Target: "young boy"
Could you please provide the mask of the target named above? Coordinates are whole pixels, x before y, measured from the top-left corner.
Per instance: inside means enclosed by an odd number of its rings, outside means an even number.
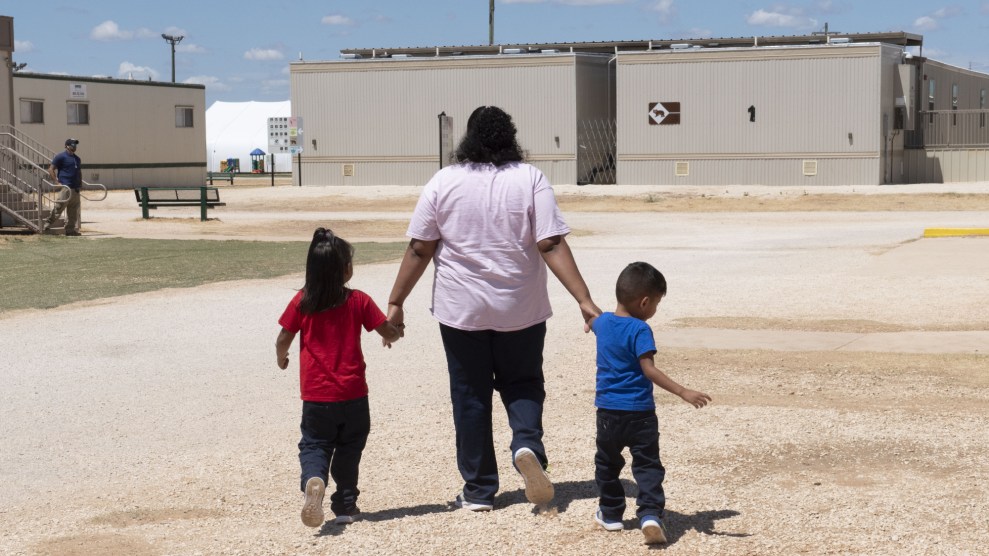
[[[605,312],[591,322],[597,341],[597,372],[596,387],[597,427],[595,465],[595,476],[600,498],[594,521],[609,532],[623,530],[622,516],[626,508],[625,494],[619,476],[625,462],[620,452],[627,446],[632,457],[631,471],[639,489],[637,516],[647,544],[663,543],[667,541],[662,519],[665,502],[663,483],[665,471],[660,459],[658,422],[653,397],[653,383],[697,408],[705,406],[712,399],[707,394],[684,388],[654,366],[656,348],[652,331],[646,321],[654,315],[667,290],[666,280],[660,272],[646,262],[636,262],[627,266],[619,276],[616,287],[617,307],[613,314]]]

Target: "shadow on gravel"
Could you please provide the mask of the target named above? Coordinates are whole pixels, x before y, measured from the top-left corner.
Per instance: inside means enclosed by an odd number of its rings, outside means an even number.
[[[372,512],[361,512],[359,520],[362,521],[375,522],[392,520],[406,517],[419,516],[435,513],[453,511],[449,504],[424,504],[418,506],[388,509]],[[319,530],[316,536],[336,536],[341,534],[346,530],[346,525],[338,525],[333,522],[332,518],[332,514],[328,514],[328,519]]]
[[[719,531],[715,530],[717,520],[726,519],[740,515],[737,510],[725,510],[702,511],[692,514],[685,514],[666,509],[664,520],[667,530],[668,544],[672,544],[692,529],[700,534],[734,537],[748,537],[752,534]],[[565,512],[572,501],[583,499],[596,499],[598,495],[596,483],[592,480],[554,483],[555,497],[548,511]],[[527,503],[522,490],[503,493],[496,500],[496,507],[519,503]],[[638,487],[633,481],[622,479],[622,485],[629,499],[627,512],[635,513],[635,498],[638,494]],[[639,525],[637,517],[623,520],[626,529],[637,529]],[[540,510],[537,507],[533,512],[537,514]],[[661,544],[655,548],[662,548]]]

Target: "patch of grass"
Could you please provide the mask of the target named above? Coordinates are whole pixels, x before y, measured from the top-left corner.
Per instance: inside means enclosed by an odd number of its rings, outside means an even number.
[[[236,241],[124,239],[81,240],[74,238],[35,237],[6,239],[0,246],[0,312],[19,309],[52,308],[69,303],[176,287],[191,287],[219,281],[270,278],[304,271],[309,242],[260,242]],[[355,243],[355,265],[399,259],[404,251],[406,243]]]

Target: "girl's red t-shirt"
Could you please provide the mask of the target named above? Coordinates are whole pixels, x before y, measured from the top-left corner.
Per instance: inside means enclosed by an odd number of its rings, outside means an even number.
[[[365,375],[366,366],[361,347],[361,328],[371,332],[386,321],[386,317],[369,296],[358,290],[351,290],[346,301],[342,305],[314,314],[304,314],[299,311],[299,305],[302,295],[301,291],[293,298],[279,320],[279,324],[291,333],[300,333],[300,381],[301,397],[303,401],[326,402],[346,401],[363,397],[369,393]]]

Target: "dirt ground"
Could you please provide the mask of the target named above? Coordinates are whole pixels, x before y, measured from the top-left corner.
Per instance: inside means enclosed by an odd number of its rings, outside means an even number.
[[[699,411],[656,389],[666,486],[670,554],[983,554],[989,539],[989,444],[989,237],[921,238],[925,227],[989,228],[989,184],[816,189],[756,187],[713,188],[556,187],[580,267],[600,307],[612,311],[614,278],[627,262],[646,259],[666,273],[671,290],[652,323],[660,347],[657,364],[679,382],[712,395],[712,405]],[[389,351],[365,337],[373,424],[361,475],[363,519],[350,526],[303,527],[299,519],[297,342],[289,371],[278,371],[273,357],[277,317],[303,279],[301,274],[270,280],[229,282],[108,299],[41,311],[0,312],[2,403],[0,409],[0,553],[20,555],[323,554],[627,554],[647,551],[634,518],[635,485],[627,469],[626,531],[611,534],[594,527],[594,340],[582,332],[577,307],[558,283],[549,279],[555,315],[549,322],[545,362],[547,399],[544,423],[556,498],[547,509],[529,506],[509,460],[507,420],[496,402],[495,427],[502,484],[494,512],[476,515],[449,506],[459,487],[445,367],[437,326],[429,313],[430,272],[407,301],[407,337]],[[356,241],[401,240],[419,188],[296,188],[258,184],[220,188],[224,206],[199,223],[195,207],[160,209],[145,222],[131,192],[112,192],[106,202],[83,204],[83,241],[122,237],[306,240],[318,224]],[[384,304],[397,268],[396,262],[358,267],[351,283]]]

